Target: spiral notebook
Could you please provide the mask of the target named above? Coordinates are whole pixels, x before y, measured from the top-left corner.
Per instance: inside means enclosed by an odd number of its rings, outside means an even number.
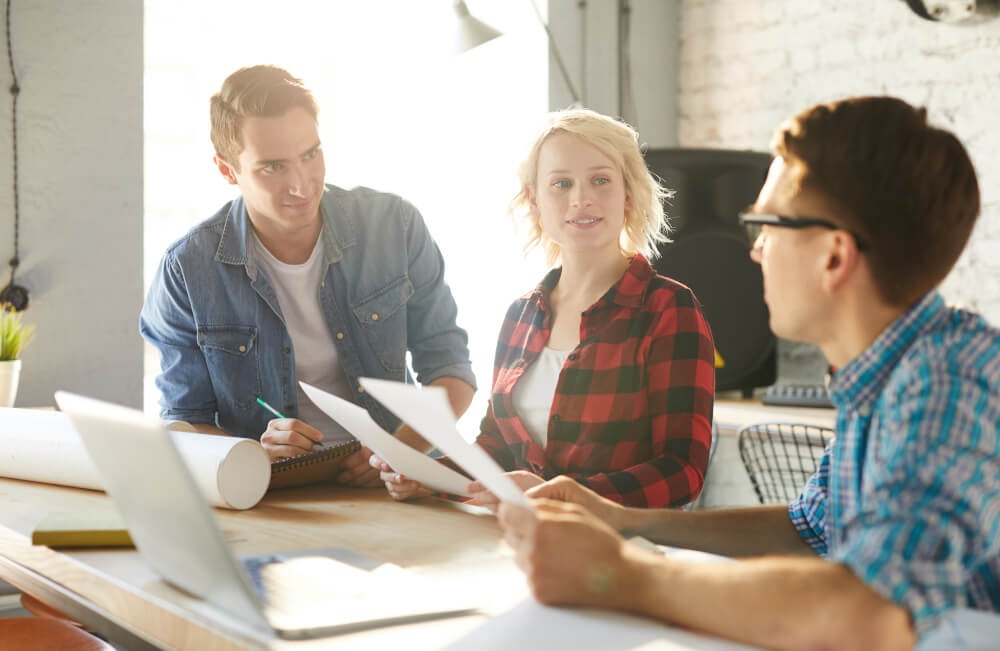
[[[359,450],[361,445],[357,440],[327,443],[326,447],[316,448],[312,452],[294,457],[271,462],[271,477],[269,489],[284,488],[334,480],[344,458]]]

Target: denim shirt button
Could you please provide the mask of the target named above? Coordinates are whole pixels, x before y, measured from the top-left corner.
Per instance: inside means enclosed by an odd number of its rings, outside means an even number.
[[[336,333],[336,337],[338,340],[342,340],[344,337],[344,333],[342,332],[338,332]]]
[[[239,350],[241,353],[246,352],[246,346],[244,345],[240,345],[239,348]]]
[[[357,388],[357,392],[360,393],[364,393],[365,391],[364,387],[362,386],[358,386]]]
[[[372,313],[371,318],[372,321],[378,321],[379,317],[379,314],[377,313]]]
[[[282,351],[286,354],[290,354],[291,350],[291,348],[289,347],[285,347]]]

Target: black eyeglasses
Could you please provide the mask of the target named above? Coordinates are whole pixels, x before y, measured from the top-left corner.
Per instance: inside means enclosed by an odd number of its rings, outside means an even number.
[[[808,217],[791,217],[779,215],[745,212],[738,215],[741,224],[744,228],[751,246],[756,242],[764,226],[772,226],[785,228],[800,229],[812,227],[820,227],[832,230],[845,230],[853,237],[859,250],[864,251],[870,248],[867,242],[857,234],[843,227],[828,220]]]

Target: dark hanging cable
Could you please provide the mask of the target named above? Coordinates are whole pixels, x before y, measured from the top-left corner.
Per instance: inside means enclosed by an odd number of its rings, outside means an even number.
[[[14,257],[9,261],[13,271],[19,265],[18,250],[19,228],[18,170],[17,111],[17,103],[20,90],[14,65],[13,59],[10,22],[11,0],[6,1],[6,18],[5,22],[6,32],[6,43],[9,66],[12,80],[12,84],[9,89],[12,97],[12,132],[13,154],[13,195],[14,217]]]
[[[8,303],[13,310],[17,311],[26,309],[28,305],[28,294],[27,289],[15,284],[15,272],[20,263],[19,254],[19,206],[18,183],[18,148],[17,109],[20,90],[13,59],[10,19],[12,0],[6,0],[5,12],[6,18],[5,22],[7,53],[12,82],[9,89],[12,99],[12,140],[13,158],[12,162],[13,178],[14,238],[14,255],[9,261],[11,271],[9,284],[0,291],[0,303]]]

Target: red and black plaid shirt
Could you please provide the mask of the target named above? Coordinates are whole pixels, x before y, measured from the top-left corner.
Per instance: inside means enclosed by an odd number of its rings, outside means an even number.
[[[547,479],[566,474],[605,497],[628,506],[651,507],[680,506],[694,499],[701,490],[709,454],[714,393],[714,346],[709,327],[692,292],[685,286],[656,274],[644,256],[637,255],[619,282],[582,315],[579,345],[571,352],[560,374],[552,405],[545,449],[534,441],[513,409],[512,390],[528,366],[536,360],[550,337],[552,316],[547,300],[562,270],[552,270],[534,291],[514,302],[508,311],[498,340],[491,399],[477,441],[506,471],[525,469]]]

